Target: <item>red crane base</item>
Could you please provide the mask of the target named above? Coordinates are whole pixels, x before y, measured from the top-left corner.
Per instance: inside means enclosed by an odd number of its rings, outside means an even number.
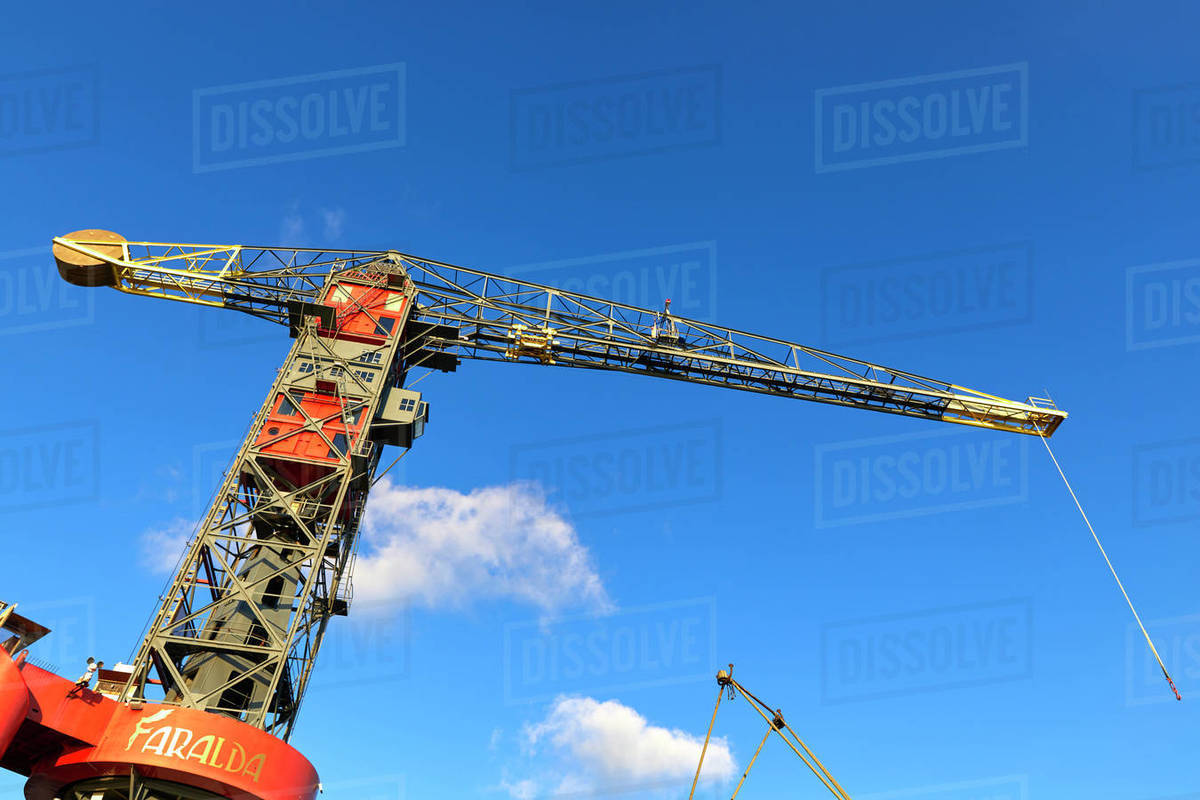
[[[30,777],[25,788],[26,800],[52,800],[74,784],[111,776],[165,781],[202,790],[229,800],[315,800],[319,778],[313,766],[299,752],[273,735],[228,717],[197,710],[148,703],[139,709],[115,701],[33,665],[0,649],[0,768]]]

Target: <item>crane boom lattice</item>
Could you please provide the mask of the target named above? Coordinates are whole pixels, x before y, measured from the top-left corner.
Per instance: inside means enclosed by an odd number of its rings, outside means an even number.
[[[417,290],[413,319],[428,326],[420,344],[423,365],[450,370],[462,359],[522,362],[633,373],[1031,435],[1051,436],[1067,415],[1048,401],[1031,397],[1025,402],[1013,401],[947,382],[790,342],[570,292],[522,280],[391,251],[327,250],[137,242],[119,242],[59,237],[56,246],[102,261],[108,284],[126,292],[238,310],[292,326],[299,310],[313,303],[328,276],[386,258],[411,277]]]

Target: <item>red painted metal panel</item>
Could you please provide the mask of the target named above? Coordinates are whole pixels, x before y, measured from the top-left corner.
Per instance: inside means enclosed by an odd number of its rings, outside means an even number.
[[[336,313],[336,330],[330,334],[335,338],[366,343],[380,343],[398,331],[407,301],[402,291],[393,287],[361,284],[344,280],[330,286],[322,297],[322,303],[334,308]]]
[[[350,452],[357,447],[364,431],[365,419],[361,408],[350,413],[351,425],[346,425],[342,410],[344,401],[323,393],[309,392],[299,397],[279,395],[255,443],[262,447],[265,456],[279,456],[266,461],[292,486],[305,486],[330,473],[341,457],[316,431],[303,429],[308,422],[298,409],[291,413],[283,413],[299,406],[312,418],[321,422],[320,429],[339,451]],[[291,487],[281,486],[285,491]]]
[[[19,669],[6,650],[0,650],[0,756],[6,751],[17,731],[26,718],[30,709],[32,697]]]
[[[76,684],[60,676],[27,663],[21,667],[22,676],[30,691],[33,701],[29,719],[61,734],[85,742],[96,742],[101,736],[109,714],[117,703],[91,690],[74,691]]]
[[[290,415],[281,412],[281,406],[295,406],[292,400],[281,394],[277,399],[272,412],[265,423],[256,442],[267,454],[316,460],[336,465],[339,457],[315,430],[302,430],[308,419],[298,410]],[[362,431],[361,408],[350,415],[357,418],[350,427],[344,423],[343,408],[344,402],[332,396],[311,392],[299,399],[299,405],[308,416],[316,420],[325,420],[320,426],[321,430],[330,441],[352,448],[359,440]]]
[[[89,690],[78,690],[72,682],[30,664],[16,665],[5,651],[0,651],[0,732],[1,754],[22,722],[35,727],[51,754],[35,765],[25,791],[28,800],[51,800],[62,786],[84,779],[109,775],[128,775],[132,764],[142,775],[201,788],[236,800],[313,800],[317,793],[318,776],[314,768],[298,751],[272,735],[236,720],[202,711],[148,703],[138,711]]]
[[[117,704],[99,744],[73,751],[40,765],[27,786],[29,800],[51,800],[57,789],[75,780],[102,775],[127,775],[131,764],[144,776],[183,783],[236,800],[312,800],[317,794],[318,777],[314,768],[298,751],[270,734],[230,718],[197,710],[150,704],[139,710]]]

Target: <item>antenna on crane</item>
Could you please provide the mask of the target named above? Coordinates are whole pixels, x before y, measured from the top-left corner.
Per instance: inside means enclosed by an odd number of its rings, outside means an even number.
[[[651,336],[656,343],[668,345],[678,345],[682,343],[675,323],[670,314],[671,299],[666,297],[663,310],[659,314],[651,329]]]

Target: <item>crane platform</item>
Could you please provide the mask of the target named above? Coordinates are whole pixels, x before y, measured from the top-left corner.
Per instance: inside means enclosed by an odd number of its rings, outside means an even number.
[[[122,703],[26,661],[24,650],[14,658],[11,652],[30,630],[48,634],[48,629],[12,614],[2,626],[13,635],[0,650],[0,768],[29,777],[25,791],[26,800],[92,800],[93,796],[130,798],[152,796],[137,793],[140,787],[153,787],[153,797],[166,800],[313,800],[319,791],[317,773],[307,759],[281,739],[231,717],[156,703]]]

